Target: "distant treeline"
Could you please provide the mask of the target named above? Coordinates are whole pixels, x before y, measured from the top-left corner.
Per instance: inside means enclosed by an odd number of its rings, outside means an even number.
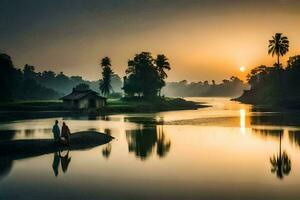
[[[23,69],[17,69],[14,65],[10,56],[6,54],[0,54],[0,88],[1,86],[0,100],[13,100],[17,99],[21,100],[44,99],[57,99],[62,96],[72,91],[72,88],[81,83],[84,83],[89,85],[91,89],[99,92],[99,81],[89,81],[85,80],[80,76],[67,76],[62,72],[56,74],[55,72],[51,71],[36,72],[35,67],[30,65],[26,64]],[[113,73],[112,80],[112,87],[114,92],[121,92],[122,82],[119,76]]]
[[[276,63],[273,67],[268,67],[263,65],[257,67],[252,70],[248,76],[248,81],[252,88],[248,91],[245,91],[243,95],[236,100],[246,103],[275,105],[296,106],[300,107],[300,55],[299,55],[288,58],[290,59],[287,62],[287,66],[288,67],[284,68]]]
[[[228,80],[226,79],[222,81],[222,83],[217,84],[214,80],[210,83],[207,81],[201,82],[193,82],[189,83],[185,80],[178,82],[171,82],[166,84],[166,86],[162,91],[164,95],[169,96],[180,96],[184,97],[193,96],[201,97],[216,96],[222,96],[235,97],[240,96],[243,92],[243,90],[248,88],[248,84],[243,83],[243,81],[238,78],[233,76]]]
[[[24,78],[26,79],[30,79],[34,80],[39,84],[45,87],[52,89],[56,91],[60,94],[64,95],[71,92],[74,87],[79,84],[84,83],[90,86],[90,88],[94,90],[95,91],[100,92],[99,89],[99,81],[91,81],[85,80],[80,76],[67,76],[62,72],[61,72],[57,74],[55,72],[51,71],[35,72],[35,70],[34,66],[26,65],[25,65],[23,70]],[[121,92],[122,83],[121,79],[117,74],[113,74],[111,78],[111,81],[113,92]]]

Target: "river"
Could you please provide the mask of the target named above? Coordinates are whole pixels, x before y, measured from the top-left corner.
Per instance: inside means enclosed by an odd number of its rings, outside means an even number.
[[[295,112],[276,112],[266,109],[238,103],[225,98],[188,98],[191,100],[204,103],[210,106],[196,110],[174,111],[149,114],[121,114],[97,117],[57,118],[22,120],[0,123],[0,140],[15,139],[52,138],[51,130],[55,119],[66,122],[72,132],[87,130],[94,130],[112,135],[116,139],[108,144],[82,151],[75,151],[56,153],[19,160],[0,159],[0,199],[176,199],[300,199],[300,191],[298,187],[300,183],[300,114]]]

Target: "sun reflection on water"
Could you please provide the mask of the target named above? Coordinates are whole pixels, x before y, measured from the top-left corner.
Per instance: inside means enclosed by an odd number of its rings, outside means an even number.
[[[245,109],[240,109],[240,132],[243,134],[247,133],[246,132],[246,113]]]

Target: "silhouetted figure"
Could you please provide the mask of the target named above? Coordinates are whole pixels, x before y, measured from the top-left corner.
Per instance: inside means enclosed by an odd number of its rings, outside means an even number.
[[[60,161],[60,156],[58,152],[56,152],[54,153],[54,157],[53,161],[52,166],[54,173],[54,174],[57,178],[59,171],[58,173],[58,169]]]
[[[63,124],[61,134],[61,141],[62,143],[68,145],[69,147],[70,143],[69,139],[70,133],[69,127],[65,124],[65,123],[64,121]]]
[[[60,143],[60,129],[58,123],[58,119],[57,121],[56,119],[55,124],[52,129],[53,137],[54,137],[54,141],[58,144]]]

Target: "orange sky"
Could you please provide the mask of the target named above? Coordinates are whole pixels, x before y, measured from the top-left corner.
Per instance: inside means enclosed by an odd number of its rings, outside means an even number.
[[[0,27],[9,27],[5,32],[0,34],[1,50],[11,55],[16,65],[20,67],[27,63],[35,65],[38,71],[51,69],[57,72],[62,71],[69,75],[80,75],[87,79],[95,80],[99,79],[100,71],[98,64],[101,58],[105,56],[111,57],[114,71],[123,77],[127,65],[127,60],[137,53],[143,51],[149,51],[154,54],[163,53],[169,58],[172,68],[169,74],[168,81],[186,80],[191,81],[210,80],[214,79],[218,82],[233,75],[244,77],[249,69],[260,64],[271,65],[276,60],[267,54],[268,41],[275,32],[283,32],[290,40],[290,52],[285,56],[284,61],[290,56],[300,54],[300,12],[299,14],[300,3],[295,0],[253,1],[216,0],[208,1],[183,0],[175,1],[168,0],[164,1],[146,1],[145,5],[136,0],[126,2],[114,1],[100,1],[105,5],[105,9],[99,6],[96,1],[78,1],[71,6],[67,4],[53,5],[49,2],[45,4],[38,4],[34,1],[22,6],[9,5],[8,8],[21,13],[19,19],[17,15],[10,21],[1,21]],[[26,17],[21,16],[24,6],[31,6],[26,10],[39,9]],[[245,66],[246,70],[243,74],[239,70],[239,66]],[[8,18],[11,12],[1,14]]]

